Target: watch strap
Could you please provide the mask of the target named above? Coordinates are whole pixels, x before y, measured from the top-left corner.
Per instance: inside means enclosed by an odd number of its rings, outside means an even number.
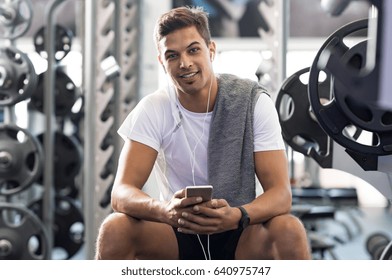
[[[250,219],[248,213],[245,209],[244,207],[240,206],[236,207],[241,211],[241,217],[239,221],[238,228],[241,229],[242,229],[246,228],[249,224]]]

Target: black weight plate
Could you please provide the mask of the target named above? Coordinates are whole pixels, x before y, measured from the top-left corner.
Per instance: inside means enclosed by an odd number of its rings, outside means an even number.
[[[325,168],[331,167],[331,158],[332,152],[331,141],[327,134],[322,129],[319,125],[312,112],[310,106],[307,93],[307,86],[305,78],[309,71],[309,68],[305,68],[298,71],[286,79],[282,85],[276,99],[276,105],[282,130],[282,135],[284,139],[290,147],[306,156],[311,156],[321,166]],[[324,81],[320,81],[321,98],[328,99],[329,95],[330,79],[328,76]]]
[[[387,128],[383,131],[379,129],[381,123],[376,125],[376,122],[372,122],[372,128],[367,125],[363,125],[363,121],[370,115],[375,116],[380,116],[380,113],[375,112],[372,108],[364,104],[357,98],[337,97],[341,95],[347,94],[335,76],[331,74],[331,67],[327,69],[321,69],[320,60],[323,61],[328,54],[334,54],[333,58],[340,57],[340,64],[345,65],[345,68],[340,70],[333,69],[335,73],[339,72],[341,75],[349,80],[350,73],[359,72],[358,68],[363,65],[363,53],[364,43],[357,44],[352,47],[348,46],[344,43],[344,39],[360,31],[367,30],[369,20],[365,19],[348,24],[339,29],[326,40],[318,52],[314,60],[310,71],[308,87],[308,95],[311,106],[318,122],[325,132],[335,141],[347,149],[365,155],[386,155],[392,153],[392,131]],[[320,101],[319,75],[324,72],[332,76],[331,97],[324,105]],[[369,132],[371,135],[370,139],[366,142],[357,141],[359,137],[349,133],[347,127],[355,127],[356,131]],[[390,118],[388,112],[384,117],[384,124]],[[345,71],[343,70],[350,67],[351,71]],[[342,81],[342,76],[338,78]],[[359,58],[357,62],[355,58]]]
[[[371,257],[371,258],[376,260],[380,259],[381,256],[384,250],[388,245],[391,241],[389,237],[386,234],[379,232],[372,234],[366,239],[366,247],[367,251]]]
[[[0,124],[0,195],[12,195],[20,192],[31,186],[41,174],[43,165],[43,161],[42,148],[38,140],[27,130],[14,125],[10,125]]]
[[[10,106],[27,99],[32,95],[37,85],[37,76],[33,65],[28,56],[16,48],[14,47],[8,47],[4,48],[0,48],[0,106]]]
[[[56,61],[62,60],[71,50],[73,37],[74,37],[73,33],[70,29],[56,23],[55,28],[55,57]],[[45,37],[46,27],[44,26],[39,29],[36,33],[34,37],[34,45],[37,53],[41,55],[43,58],[47,59],[47,52],[45,48]]]
[[[55,188],[57,193],[63,195],[76,197],[77,191],[75,184],[75,178],[79,173],[81,169],[83,159],[82,152],[80,145],[75,137],[66,135],[61,132],[57,131],[54,136],[54,183]],[[44,133],[37,136],[37,137],[40,142],[43,146]],[[43,184],[43,179],[41,176],[37,181],[38,183]]]
[[[48,244],[48,237],[44,227],[40,220],[35,214],[35,213],[23,206],[19,206],[11,203],[0,202],[0,260],[37,260],[48,259],[49,255]]]
[[[71,259],[81,248],[84,242],[84,218],[74,199],[67,197],[57,195],[55,198],[55,211],[53,228],[54,240],[54,249],[58,249],[64,251],[66,254],[65,259]],[[42,218],[42,199],[41,199],[30,204],[29,207],[32,211]]]
[[[378,107],[365,99],[357,96],[340,81],[337,76],[335,76],[334,89],[336,101],[340,108],[353,124],[365,130],[380,133],[392,131],[392,112],[388,111],[384,108]],[[366,40],[358,43],[344,53],[341,58],[342,62],[355,72],[365,71],[367,56],[367,49],[368,41]],[[373,90],[370,94],[374,94]]]
[[[63,117],[68,116],[71,112],[74,105],[78,97],[77,89],[74,83],[61,68],[57,68],[55,74],[55,91],[54,96],[55,102],[55,106],[54,110],[57,117]],[[45,72],[38,75],[38,84],[36,88],[31,97],[30,105],[34,108],[43,113],[44,113],[44,94],[45,84],[44,82]]]

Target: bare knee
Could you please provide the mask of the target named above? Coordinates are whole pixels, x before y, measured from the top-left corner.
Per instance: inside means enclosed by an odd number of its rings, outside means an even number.
[[[310,259],[310,251],[305,229],[301,221],[297,218],[291,215],[281,215],[273,218],[264,224],[253,225],[245,229],[239,241],[236,252],[236,259]]]
[[[304,227],[301,221],[296,217],[292,215],[283,215],[275,217],[269,221],[267,227],[268,225],[269,230],[275,232],[277,231],[282,236],[287,235],[289,236],[296,237],[297,235],[302,236],[305,231]]]
[[[297,217],[290,215],[282,215],[274,218],[268,222],[268,229],[270,238],[274,241],[277,253],[279,258],[286,259],[310,259],[310,251],[307,237],[305,229],[301,221]]]
[[[124,214],[120,213],[112,213],[103,221],[100,227],[98,234],[96,245],[96,252],[95,259],[125,259],[132,258],[131,254],[132,232],[132,226],[134,219]]]

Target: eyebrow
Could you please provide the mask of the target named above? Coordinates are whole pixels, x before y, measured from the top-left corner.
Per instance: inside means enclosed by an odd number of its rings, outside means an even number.
[[[186,49],[190,48],[195,45],[200,45],[200,42],[196,41],[193,41],[193,42],[189,44],[186,48]],[[164,55],[167,55],[169,53],[175,53],[178,51],[168,49],[168,50],[165,51]]]

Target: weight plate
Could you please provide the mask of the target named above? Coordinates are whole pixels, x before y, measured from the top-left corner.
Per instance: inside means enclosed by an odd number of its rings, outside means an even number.
[[[33,65],[28,56],[14,47],[8,47],[4,48],[0,48],[0,106],[8,106],[13,105],[23,100],[30,98],[37,85],[37,76]]]
[[[346,88],[344,84],[338,79],[339,77],[335,75],[334,89],[336,101],[340,108],[353,124],[362,128],[368,131],[383,132],[388,132],[392,131],[392,113],[383,108],[377,107],[366,101],[366,99],[355,96],[351,90]],[[349,49],[341,58],[342,62],[346,65],[350,65],[350,69],[356,69],[363,72],[366,66],[367,47],[368,41],[361,41]]]
[[[55,27],[55,60],[58,61],[62,60],[71,50],[72,43],[73,37],[73,33],[70,29],[63,26],[57,24]],[[41,55],[43,58],[47,59],[48,56],[45,47],[45,37],[46,27],[44,26],[39,29],[36,33],[34,37],[34,45],[37,53]]]
[[[49,256],[48,251],[48,237],[46,232],[44,226],[36,215],[30,210],[23,206],[19,206],[11,203],[0,202],[0,260],[39,260],[48,259]]]
[[[276,106],[282,130],[282,135],[284,139],[290,147],[306,156],[312,157],[321,167],[330,168],[332,163],[332,150],[331,141],[327,134],[322,129],[313,115],[308,98],[307,91],[307,81],[306,76],[309,72],[309,66],[296,72],[285,80],[278,93],[276,101]],[[328,77],[320,83],[320,98],[327,99],[329,96],[330,78]]]
[[[80,250],[84,242],[84,220],[82,214],[74,199],[67,197],[57,195],[55,199],[55,212],[53,229],[54,239],[54,250],[58,249],[60,256],[60,250],[66,253],[65,259],[70,259]],[[41,199],[30,204],[29,208],[40,217],[42,217],[42,199]]]
[[[78,191],[75,185],[75,177],[79,174],[82,164],[83,159],[82,152],[80,145],[75,137],[66,135],[62,133],[57,131],[55,132],[54,157],[54,185],[57,193],[68,196],[76,197],[78,192]],[[44,134],[41,134],[36,137],[43,146]],[[37,181],[38,183],[43,184],[43,179],[41,176]]]
[[[375,260],[380,260],[383,253],[385,249],[390,250],[387,247],[391,241],[388,235],[385,234],[380,232],[376,232],[378,233],[371,234],[366,240],[366,247],[367,251],[372,259]],[[387,252],[384,253],[384,258],[382,259],[387,259],[391,257],[391,253],[386,254]]]
[[[9,39],[13,40],[24,35],[30,27],[32,22],[33,14],[32,3],[28,0],[0,0],[0,38],[5,39]]]
[[[392,153],[392,113],[384,111],[378,108],[372,107],[364,102],[358,97],[352,97],[352,93],[349,93],[341,81],[343,79],[339,75],[347,78],[350,75],[346,72],[355,73],[361,72],[366,61],[366,41],[359,42],[353,46],[346,45],[346,39],[360,31],[366,31],[368,26],[368,19],[353,22],[344,26],[331,35],[324,43],[318,52],[314,60],[310,70],[308,89],[308,95],[311,106],[318,122],[323,129],[331,138],[344,147],[349,150],[360,154],[373,155],[386,155]],[[321,91],[319,87],[319,81],[321,73],[326,73],[331,76],[332,81],[330,90],[331,94],[330,98],[324,104],[320,101]],[[339,60],[339,65],[345,65],[344,69],[337,70],[335,66],[333,73],[330,73],[332,62],[327,67],[323,67],[326,59],[331,53],[334,61]],[[349,128],[354,128],[355,133],[361,130],[361,135],[355,137]]]
[[[0,124],[0,195],[12,195],[21,192],[30,186],[41,175],[43,163],[42,152],[42,147],[36,138],[28,131],[14,125],[10,125]]]
[[[71,79],[67,75],[64,71],[57,67],[55,74],[55,102],[55,106],[54,110],[57,117],[63,117],[68,116],[71,112],[74,105],[78,97],[77,94],[77,89],[75,85]],[[36,88],[31,97],[30,105],[34,108],[43,113],[44,113],[44,79],[45,73],[41,73],[38,77],[38,84]]]

